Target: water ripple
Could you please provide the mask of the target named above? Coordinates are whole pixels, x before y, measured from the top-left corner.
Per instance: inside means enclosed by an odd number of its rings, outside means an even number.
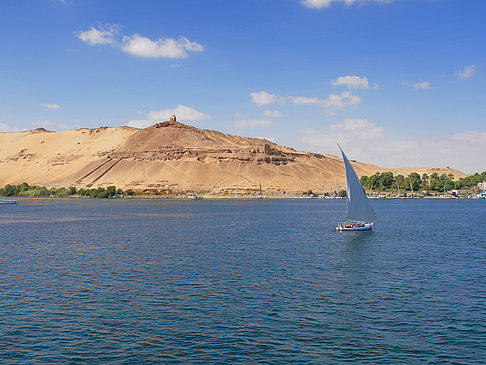
[[[465,364],[486,362],[486,238],[478,228],[486,222],[486,205],[479,201],[373,201],[380,219],[374,231],[363,234],[341,234],[334,231],[334,224],[340,220],[345,203],[334,201],[209,201],[187,202],[159,201],[19,200],[19,205],[0,210],[0,363],[173,363],[334,363],[349,362],[367,364],[451,363]]]

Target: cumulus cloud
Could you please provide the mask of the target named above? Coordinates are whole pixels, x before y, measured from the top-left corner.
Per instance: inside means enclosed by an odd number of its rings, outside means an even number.
[[[471,144],[476,145],[482,145],[486,146],[486,132],[469,131],[461,133],[455,134],[452,137],[453,140]]]
[[[340,94],[330,94],[329,99],[321,99],[313,97],[304,97],[300,96],[294,97],[288,97],[292,104],[309,105],[319,105],[328,111],[341,110],[351,106],[358,105],[361,103],[361,98],[347,91],[345,91]]]
[[[269,117],[270,118],[279,118],[283,116],[283,115],[280,111],[276,110],[265,110],[264,112],[265,116]]]
[[[369,139],[373,139],[381,137],[384,135],[384,128],[380,127],[375,124],[371,123],[366,119],[358,119],[348,118],[342,123],[338,123],[330,125],[330,129],[337,130],[341,130],[347,132],[351,132],[355,134],[357,138],[364,140]]]
[[[173,38],[159,38],[155,40],[145,37],[139,34],[129,35],[119,35],[117,26],[113,25],[107,28],[97,27],[99,28],[92,27],[86,31],[79,31],[74,33],[78,38],[91,46],[107,44],[115,46],[125,52],[139,57],[154,58],[167,58],[176,59],[188,57],[188,52],[200,52],[205,49],[201,44],[191,41],[185,37],[181,37],[177,39]]]
[[[185,36],[178,39],[168,38],[160,38],[155,41],[137,34],[132,36],[124,36],[122,43],[122,50],[130,54],[142,57],[153,58],[185,58],[188,56],[187,51],[198,52],[203,51],[203,46],[195,42],[189,41]]]
[[[203,113],[193,108],[184,105],[178,104],[176,108],[167,109],[155,111],[148,112],[148,119],[152,121],[169,120],[169,117],[173,114],[175,114],[178,120],[185,121],[191,121],[191,122],[203,120],[211,118],[210,116]]]
[[[142,129],[146,128],[154,124],[154,122],[153,121],[145,120],[133,120],[126,123],[126,126]]]
[[[321,104],[325,101],[322,99],[321,99],[314,97],[306,97],[299,96],[295,97],[289,97],[290,101],[294,104],[301,105],[312,105]]]
[[[425,82],[416,83],[412,85],[414,89],[430,89],[431,85],[430,82],[425,81]]]
[[[475,65],[470,65],[468,66],[467,66],[459,72],[458,76],[463,79],[468,79],[472,77],[476,74],[477,70],[477,66]]]
[[[484,171],[484,163],[483,158],[486,154],[486,131],[469,131],[452,135],[444,139],[409,139],[397,137],[386,132],[384,128],[364,119],[348,119],[343,122],[330,125],[326,130],[320,131],[312,129],[304,129],[300,131],[302,140],[305,149],[325,153],[338,154],[336,142],[341,144],[349,157],[363,162],[375,164],[384,167],[441,167],[450,166],[466,172]]]
[[[323,107],[334,110],[335,109],[343,109],[349,106],[357,105],[361,103],[361,98],[346,91],[341,93],[341,95],[337,94],[330,94],[329,99],[323,102]]]
[[[48,109],[55,110],[60,109],[61,107],[60,105],[56,104],[40,104],[40,106],[41,106]]]
[[[330,94],[328,99],[321,99],[316,97],[296,96],[286,96],[280,97],[274,94],[271,94],[264,91],[249,93],[253,101],[259,106],[267,105],[278,102],[282,104],[289,102],[296,105],[317,105],[322,107],[326,112],[331,113],[335,110],[341,110],[361,103],[361,98],[357,95],[355,95],[347,91],[345,91],[340,94]]]
[[[251,126],[272,126],[274,125],[273,121],[269,120],[252,119],[250,120],[239,120],[234,123],[234,126],[240,128]]]
[[[260,107],[266,105],[281,102],[281,99],[276,96],[275,94],[271,94],[265,91],[259,91],[261,92],[256,92],[250,93],[251,99],[252,97],[252,101]]]
[[[358,4],[362,4],[367,2],[370,3],[389,3],[395,1],[393,0],[301,0],[300,3],[305,6],[311,8],[318,9],[322,9],[328,7],[333,3],[343,3],[349,6],[349,5]]]
[[[332,85],[336,87],[337,86],[346,86],[350,89],[369,89],[370,87],[367,77],[364,77],[348,75],[347,76],[343,76],[336,79],[332,81]]]
[[[47,120],[39,120],[34,123],[34,124],[36,128],[49,128],[55,125],[54,124],[54,123]]]
[[[102,27],[97,28],[93,27],[86,31],[79,31],[74,33],[79,39],[83,41],[92,46],[96,45],[109,44],[113,44],[116,42],[115,37],[116,30],[116,26],[112,25],[106,29]]]
[[[126,123],[127,126],[141,129],[146,128],[160,121],[167,121],[173,113],[177,116],[177,120],[185,122],[196,122],[202,120],[208,119],[211,117],[193,108],[184,105],[178,104],[176,108],[172,108],[168,109],[150,111],[147,116],[147,119],[139,120],[132,120]]]
[[[273,143],[277,143],[276,138],[271,136],[259,136],[255,138],[264,139]]]

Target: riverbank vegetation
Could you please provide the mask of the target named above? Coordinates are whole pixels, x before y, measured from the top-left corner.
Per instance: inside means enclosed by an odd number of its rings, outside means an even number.
[[[411,191],[412,188],[414,192],[423,191],[436,192],[465,189],[477,187],[478,183],[486,181],[486,171],[470,175],[455,181],[452,174],[449,175],[433,173],[429,177],[426,173],[421,176],[417,173],[413,173],[408,176],[398,175],[394,176],[392,172],[377,173],[371,176],[362,176],[360,180],[363,187],[373,191],[390,192],[397,191],[399,187],[401,192]],[[135,193],[132,189],[123,190],[114,186],[91,188],[80,188],[72,187],[50,188],[34,185],[30,185],[26,182],[16,185],[7,185],[0,189],[0,196],[11,197],[79,197],[102,198],[113,198],[130,197],[136,195],[167,195],[183,194],[182,192],[160,191],[149,189]],[[347,191],[343,190],[335,193],[338,197],[345,197]],[[317,194],[309,190],[302,195],[317,197]],[[328,192],[323,195],[329,195]]]
[[[464,188],[471,188],[476,186],[481,182],[486,181],[486,171],[470,175],[455,181],[452,174],[447,175],[434,173],[430,175],[424,174],[421,176],[417,173],[412,173],[408,176],[398,175],[394,176],[392,172],[377,173],[371,176],[362,176],[360,182],[364,188],[380,191],[397,191],[398,187],[402,191],[426,191],[443,191],[458,190]]]
[[[8,184],[4,188],[0,188],[0,196],[30,197],[72,197],[76,196],[96,198],[114,198],[118,197],[131,196],[135,194],[131,189],[124,191],[114,186],[109,186],[103,189],[102,187],[89,189],[78,189],[74,187],[64,188],[66,187],[58,188],[47,188],[42,186],[30,185],[24,182],[24,183],[17,185],[12,185]]]

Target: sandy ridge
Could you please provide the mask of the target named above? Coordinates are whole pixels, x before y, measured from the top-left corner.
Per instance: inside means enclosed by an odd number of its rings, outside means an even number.
[[[335,156],[296,151],[291,148],[278,145],[263,139],[234,136],[211,130],[201,129],[175,122],[164,122],[141,130],[129,127],[104,127],[92,129],[77,129],[61,132],[51,132],[40,129],[31,131],[8,133],[0,133],[0,185],[25,183],[56,187],[65,186],[92,187],[114,185],[125,189],[130,188],[138,190],[153,189],[177,192],[193,191],[200,193],[234,193],[237,184],[240,192],[258,192],[260,182],[267,193],[297,193],[308,188],[320,193],[345,187],[344,167],[341,159]],[[388,169],[355,161],[354,166],[359,175],[371,175],[377,172],[391,171],[405,175],[415,172],[420,174],[427,173],[452,174],[456,179],[467,175],[459,171],[446,168],[408,168]]]

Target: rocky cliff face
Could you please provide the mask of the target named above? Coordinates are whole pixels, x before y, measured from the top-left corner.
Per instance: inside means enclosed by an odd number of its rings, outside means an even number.
[[[122,127],[112,128],[80,129],[56,133],[43,130],[0,134],[0,185],[25,182],[49,186],[64,186],[91,187],[114,185],[118,187],[141,190],[150,189],[177,192],[191,191],[200,193],[231,194],[237,189],[247,193],[258,192],[260,182],[266,193],[297,193],[308,188],[320,193],[345,187],[344,167],[341,159],[334,156],[300,152],[262,139],[233,136],[210,130],[200,129],[173,121],[159,123],[145,129]],[[359,175],[370,175],[380,171],[390,170],[357,162],[353,164]],[[447,173],[463,176],[460,172],[442,169]],[[421,173],[429,169],[411,169]],[[399,173],[406,173],[406,169],[399,169]]]

